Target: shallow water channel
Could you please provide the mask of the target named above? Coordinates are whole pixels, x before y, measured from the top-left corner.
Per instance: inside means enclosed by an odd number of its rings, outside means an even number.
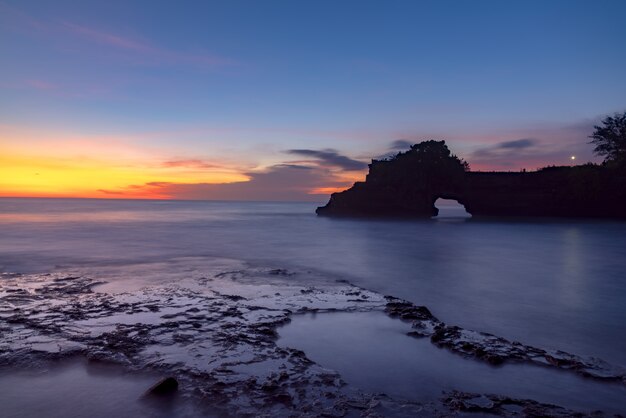
[[[583,412],[599,410],[609,413],[626,413],[626,387],[619,384],[607,383],[584,378],[569,372],[522,364],[507,364],[496,367],[451,353],[432,344],[429,339],[418,339],[405,335],[411,329],[409,324],[389,317],[381,312],[343,312],[295,315],[290,323],[279,329],[280,338],[277,344],[303,350],[309,358],[323,366],[338,371],[348,383],[363,390],[423,402],[433,401],[440,397],[443,391],[458,390],[476,393],[486,393],[533,399],[540,402],[555,404]]]

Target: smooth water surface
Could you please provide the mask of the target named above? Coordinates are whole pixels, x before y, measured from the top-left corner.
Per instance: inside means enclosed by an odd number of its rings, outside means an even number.
[[[38,417],[57,418],[80,417],[103,418],[117,417],[178,418],[192,417],[201,415],[190,403],[176,397],[161,400],[142,397],[145,391],[159,380],[159,376],[153,374],[135,375],[124,373],[121,369],[110,364],[96,365],[81,361],[73,361],[58,365],[46,371],[0,371],[0,389],[1,397],[0,415],[4,418],[27,418]]]
[[[314,215],[315,204],[301,203],[148,201],[54,199],[0,199],[0,271],[46,271],[56,266],[161,260],[181,256],[214,256],[232,258],[280,268],[301,267],[322,271],[370,289],[404,298],[429,307],[437,317],[448,323],[491,333],[546,348],[558,348],[581,355],[593,355],[626,367],[626,223],[578,220],[478,221],[471,219],[404,221],[358,220],[320,218]]]
[[[531,365],[511,364],[495,367],[486,363],[464,358],[432,344],[428,338],[417,339],[406,335],[411,329],[410,325],[397,319],[393,319],[381,312],[349,312],[296,315],[289,324],[279,329],[279,345],[304,350],[313,361],[339,372],[347,382],[372,393],[381,393],[420,402],[437,401],[444,391],[460,390],[466,392],[495,394],[559,405],[581,411],[588,412],[598,409],[608,413],[626,413],[626,387],[621,384],[609,384],[579,377],[573,373]]]

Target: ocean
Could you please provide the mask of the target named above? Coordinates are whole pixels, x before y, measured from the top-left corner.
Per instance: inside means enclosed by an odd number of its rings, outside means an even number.
[[[307,411],[340,411],[364,402],[384,417],[397,407],[406,416],[447,414],[460,401],[445,397],[474,396],[481,407],[497,402],[476,394],[497,394],[545,403],[539,414],[548,414],[552,404],[587,412],[623,413],[626,409],[624,375],[626,352],[626,222],[567,219],[471,219],[460,206],[438,201],[440,215],[434,219],[412,220],[335,219],[316,216],[314,203],[2,198],[0,202],[0,360],[0,397],[10,417],[65,417],[126,415],[186,418],[267,414],[287,417]],[[613,379],[608,382],[585,378],[550,356],[523,363],[512,358],[497,367],[432,343],[435,339],[409,337],[416,325],[384,315],[385,294],[424,306],[447,325],[498,336],[560,356],[558,349],[576,356],[593,369]],[[181,395],[165,404],[146,403],[141,395],[161,373],[171,373],[182,379]],[[269,392],[276,398],[258,410]],[[484,334],[468,334],[470,341],[483,338]],[[65,402],[68,389],[77,396]],[[234,397],[225,403],[223,396],[230,391]]]
[[[442,209],[441,219],[405,221],[334,219],[316,217],[312,203],[116,200],[5,198],[0,200],[0,271],[28,273],[50,271],[54,268],[159,261],[182,257],[221,257],[280,268],[308,269],[330,277],[339,277],[369,290],[406,299],[418,305],[426,305],[440,320],[469,329],[486,332],[539,347],[558,349],[585,356],[595,356],[617,365],[626,366],[626,223],[609,221],[531,219],[505,220],[477,220],[460,217],[453,209]]]

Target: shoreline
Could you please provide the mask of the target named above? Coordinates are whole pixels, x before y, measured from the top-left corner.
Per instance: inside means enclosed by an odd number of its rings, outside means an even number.
[[[506,394],[488,395],[451,391],[427,404],[366,393],[346,383],[338,373],[314,362],[300,349],[278,346],[278,329],[298,314],[330,312],[380,312],[410,325],[414,337],[426,338],[456,356],[493,364],[524,363],[594,378],[601,385],[618,382],[620,391],[626,390],[626,379],[622,369],[597,360],[582,358],[563,352],[538,349],[491,335],[446,325],[431,314],[427,308],[360,288],[345,281],[312,272],[259,267],[232,260],[179,259],[174,263],[155,263],[61,271],[48,274],[22,275],[3,274],[0,280],[0,314],[5,324],[1,330],[0,361],[2,370],[24,369],[72,357],[85,358],[90,361],[115,363],[132,372],[150,371],[173,374],[181,381],[183,398],[209,405],[228,415],[336,415],[365,410],[384,414],[400,408],[410,415],[454,414],[467,409],[508,416],[511,412],[502,406],[512,404],[554,416],[564,413],[555,407],[526,400],[514,400]],[[138,282],[128,278],[144,275]]]

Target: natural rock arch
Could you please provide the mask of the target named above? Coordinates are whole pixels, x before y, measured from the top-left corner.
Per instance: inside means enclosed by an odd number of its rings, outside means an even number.
[[[371,161],[365,182],[357,182],[349,189],[332,195],[327,205],[316,209],[317,215],[334,216],[431,217],[437,213],[434,203],[438,197],[453,198],[463,205],[472,216],[519,216],[594,217],[626,218],[626,168],[614,169],[591,164],[571,167],[549,167],[533,172],[470,172],[467,164],[452,154],[443,141],[426,141],[412,146],[410,150],[388,159]]]
[[[467,208],[463,202],[462,197],[455,194],[447,194],[444,193],[440,194],[435,194],[434,199],[432,204],[434,209],[434,216],[439,216],[440,214],[439,212],[441,208],[437,207],[436,203],[441,199],[444,200],[448,200],[455,201],[458,205],[462,207],[468,215],[472,215],[467,209]]]

